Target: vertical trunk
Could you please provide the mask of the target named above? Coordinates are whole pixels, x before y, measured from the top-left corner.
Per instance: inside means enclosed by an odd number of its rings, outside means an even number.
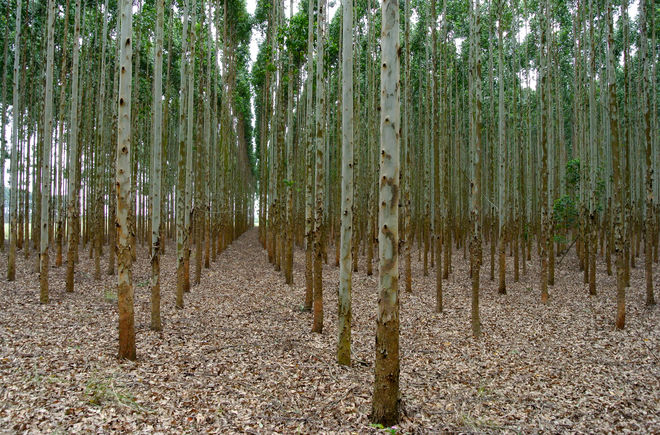
[[[76,179],[78,160],[78,95],[80,41],[79,43],[80,28],[81,0],[76,0],[76,6],[74,26],[74,34],[71,101],[69,150],[67,167],[68,171],[68,217],[69,221],[68,226],[68,244],[67,259],[66,288],[68,292],[72,292],[74,288],[74,271],[76,259],[75,253],[78,241],[79,230],[77,227],[77,221],[79,213],[79,191],[77,187]]]
[[[192,236],[191,238],[192,222],[192,206],[193,192],[192,180],[194,175],[193,170],[193,122],[194,92],[195,47],[196,40],[195,29],[197,24],[196,22],[197,0],[192,0],[192,15],[191,24],[188,28],[189,32],[189,59],[187,75],[187,100],[186,135],[185,200],[184,225],[185,242],[184,249],[183,288],[184,292],[190,292],[190,259]]]
[[[106,88],[105,84],[106,72],[106,52],[108,25],[108,0],[105,0],[102,15],[103,27],[101,39],[101,56],[99,76],[99,93],[98,120],[96,130],[97,139],[96,146],[97,159],[99,159],[96,163],[96,198],[94,207],[95,211],[94,216],[95,223],[94,240],[94,258],[95,268],[94,277],[97,281],[101,279],[101,268],[100,263],[103,235],[104,210],[103,189],[103,170],[104,166],[103,155],[105,152],[105,100]]]
[[[404,251],[405,289],[408,293],[412,291],[411,251],[412,245],[411,218],[411,202],[410,198],[411,180],[411,166],[409,132],[409,125],[412,109],[411,105],[410,90],[411,83],[410,76],[410,40],[409,36],[410,30],[410,1],[405,1],[405,15],[404,19],[405,31],[405,62],[404,85],[404,103],[405,110],[403,120],[403,145],[404,165],[405,171],[403,175],[404,190],[403,193],[403,211],[404,215],[403,228]]]
[[[178,171],[177,175],[178,181],[176,187],[176,232],[177,254],[177,273],[176,308],[183,308],[184,280],[184,262],[185,258],[184,251],[186,244],[185,237],[184,216],[186,212],[185,208],[186,152],[186,120],[187,114],[186,110],[187,92],[187,73],[188,63],[187,59],[188,35],[188,22],[189,0],[185,2],[183,23],[182,40],[182,49],[180,73],[180,79],[181,91],[179,101],[179,122]]]
[[[132,2],[128,0],[121,0],[120,8],[121,20],[121,30],[120,37],[121,45],[118,120],[118,135],[116,165],[117,225],[118,239],[118,300],[119,322],[119,358],[136,360],[133,295],[134,291],[132,281],[132,263],[128,217],[130,204],[131,144],[131,99],[132,77]]]
[[[152,268],[151,281],[151,329],[158,331],[162,329],[160,310],[160,264],[161,188],[162,154],[162,64],[163,40],[164,10],[164,0],[156,0],[156,35],[154,55],[153,128],[151,185],[152,203],[152,231],[151,264]]]
[[[0,191],[0,251],[4,252],[5,248],[5,162],[6,150],[5,129],[7,118],[6,90],[7,80],[7,67],[9,64],[8,52],[9,42],[9,35],[5,32],[4,41],[3,67],[0,73],[2,77],[2,93],[0,97],[2,104],[2,110],[0,124],[0,155],[0,186],[4,186]]]
[[[323,328],[323,299],[322,276],[322,252],[325,186],[324,161],[325,139],[325,112],[326,104],[324,66],[324,52],[326,21],[326,12],[327,4],[326,0],[318,0],[318,7],[317,53],[316,90],[316,155],[315,162],[316,166],[315,189],[315,213],[313,233],[313,282],[314,292],[313,305],[314,319],[312,331],[321,333]]]
[[[615,324],[616,329],[623,329],[625,325],[626,310],[625,305],[625,264],[623,214],[623,198],[620,162],[619,128],[614,55],[614,37],[612,11],[612,5],[608,4],[607,10],[608,32],[607,72],[608,80],[609,106],[610,140],[612,163],[614,201],[612,213],[613,214],[614,244],[616,259],[617,305],[617,312]]]
[[[63,218],[65,208],[63,198],[63,192],[62,188],[63,182],[63,161],[64,137],[63,133],[65,113],[66,92],[65,79],[66,68],[68,31],[69,15],[69,0],[67,0],[64,19],[64,30],[63,28],[64,41],[60,66],[60,87],[59,106],[58,139],[57,185],[57,205],[56,210],[57,218],[55,227],[56,233],[56,256],[55,265],[59,268],[62,264],[62,246],[64,225]]]
[[[19,75],[20,57],[21,49],[20,45],[21,39],[21,26],[22,4],[21,0],[17,0],[16,9],[16,21],[14,51],[13,83],[12,124],[12,143],[11,166],[11,185],[10,208],[10,246],[8,258],[7,275],[8,281],[14,281],[16,274],[16,267],[15,263],[16,259],[17,228],[18,184],[18,162],[19,120],[20,116],[19,103]]]
[[[115,274],[116,239],[116,196],[112,194],[112,188],[110,187],[108,195],[109,199],[108,204],[108,219],[109,223],[108,228],[108,243],[109,247],[108,252],[107,275],[111,276]],[[116,169],[116,150],[113,145],[117,139],[117,106],[114,106],[111,128],[112,133],[110,142],[108,158],[110,165],[110,174],[114,174]],[[113,101],[116,101],[118,94],[119,70],[119,62],[115,61],[114,69],[113,88]]]
[[[480,30],[480,21],[479,0],[475,0],[474,6],[470,3],[471,20],[470,27],[470,107],[470,144],[472,159],[472,177],[470,181],[470,218],[471,224],[470,247],[470,259],[472,283],[471,312],[471,323],[473,337],[477,338],[481,337],[481,326],[479,312],[480,273],[482,260],[481,201],[481,132],[482,128],[481,113],[481,70],[479,40]]]
[[[541,269],[540,285],[541,287],[541,300],[543,304],[547,303],[548,297],[548,264],[549,224],[548,193],[548,157],[547,126],[548,112],[547,71],[548,67],[546,54],[547,50],[547,42],[549,26],[548,22],[550,13],[549,0],[545,2],[545,10],[542,16],[541,32],[540,61],[540,87],[541,117],[540,136],[542,156],[541,181],[541,222],[540,245]]]
[[[398,242],[399,162],[400,130],[400,117],[399,12],[398,3],[391,0],[384,0],[381,5],[382,17],[381,44],[382,49],[381,68],[381,102],[380,133],[381,137],[379,191],[379,289],[378,310],[376,324],[376,352],[374,389],[371,419],[385,426],[391,426],[398,423],[400,407],[399,376],[399,351]]]
[[[499,162],[498,167],[498,208],[499,262],[499,277],[498,294],[506,294],[506,263],[505,246],[506,242],[505,231],[505,222],[507,207],[505,194],[506,174],[505,168],[506,154],[506,141],[505,118],[504,95],[504,80],[503,41],[503,27],[502,18],[504,5],[500,4],[500,18],[498,21],[498,81],[499,85],[498,106],[498,158]]]
[[[341,193],[340,270],[338,300],[338,337],[337,360],[340,365],[350,365],[351,357],[351,318],[352,261],[353,205],[353,85],[353,7],[352,0],[344,0],[342,9],[343,13],[342,74],[342,118]]]
[[[651,106],[650,95],[648,47],[648,23],[647,0],[640,0],[640,39],[641,43],[640,50],[640,61],[642,65],[642,72],[641,76],[642,86],[642,123],[644,132],[642,136],[644,144],[646,170],[645,179],[645,186],[646,190],[645,195],[646,208],[645,225],[645,249],[644,247],[645,259],[646,295],[646,304],[650,306],[655,304],[653,285],[653,269],[652,260],[654,225],[653,182],[654,172],[654,167],[652,164],[652,148],[651,117],[650,110]]]
[[[440,171],[439,167],[440,153],[439,117],[438,88],[438,81],[437,36],[436,1],[432,0],[431,6],[432,55],[432,78],[432,111],[433,165],[433,221],[434,241],[436,269],[436,312],[443,312],[442,287],[442,276],[441,271],[442,267],[441,256],[441,222],[440,218],[441,214],[440,205]]]
[[[40,248],[40,303],[48,303],[49,291],[48,279],[49,259],[48,246],[49,248],[49,214],[51,179],[50,167],[51,165],[51,150],[53,127],[53,116],[52,109],[54,46],[55,0],[49,0],[48,7],[47,52],[45,96],[44,111],[44,134],[41,177],[41,225]]]
[[[284,256],[285,256],[284,266],[285,280],[287,284],[293,285],[293,232],[294,228],[293,221],[293,168],[294,164],[293,155],[293,146],[294,124],[293,114],[294,98],[294,94],[293,90],[295,85],[293,74],[293,54],[289,51],[288,56],[287,112],[286,151],[286,179],[289,181],[285,187],[286,195],[286,221],[285,226],[286,235]],[[290,17],[293,17],[293,2],[290,0]]]

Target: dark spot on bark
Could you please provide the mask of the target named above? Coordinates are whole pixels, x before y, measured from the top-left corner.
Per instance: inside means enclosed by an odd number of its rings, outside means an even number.
[[[120,98],[119,104],[120,106],[124,106],[124,99],[122,98]]]

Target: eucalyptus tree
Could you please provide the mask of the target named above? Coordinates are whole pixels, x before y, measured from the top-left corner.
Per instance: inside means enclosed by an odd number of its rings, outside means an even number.
[[[106,87],[105,83],[106,79],[106,53],[108,26],[108,0],[105,0],[101,14],[103,25],[101,40],[101,55],[99,75],[99,88],[98,116],[96,132],[96,181],[95,185],[96,189],[96,197],[94,200],[94,214],[95,228],[93,245],[95,270],[94,275],[96,280],[101,280],[101,269],[100,260],[102,252],[102,244],[104,232],[103,228],[104,216],[103,185],[102,185],[104,165],[102,160],[102,156],[105,151],[105,103]]]
[[[470,191],[470,270],[472,281],[471,306],[471,323],[473,337],[478,338],[481,334],[481,326],[479,312],[480,274],[482,258],[481,200],[482,196],[482,171],[481,164],[482,148],[481,144],[482,132],[481,112],[482,108],[481,89],[480,32],[480,9],[479,0],[470,3],[470,25],[469,76],[470,110],[469,129],[471,168]]]
[[[540,72],[539,70],[540,82],[539,91],[540,108],[541,114],[540,137],[542,158],[541,167],[541,217],[540,250],[541,272],[540,276],[541,298],[542,303],[547,303],[548,299],[548,251],[550,240],[550,213],[548,205],[548,135],[547,131],[548,117],[548,85],[547,74],[548,68],[547,43],[549,28],[549,0],[546,0],[544,10],[541,11],[540,37]]]
[[[285,142],[286,166],[286,201],[285,205],[286,215],[285,230],[286,234],[284,250],[284,268],[285,280],[287,284],[293,285],[293,231],[294,227],[293,218],[294,183],[293,178],[293,171],[294,167],[293,152],[294,121],[293,117],[294,109],[294,89],[295,85],[294,81],[293,48],[292,44],[293,36],[293,1],[290,0],[289,7],[289,37],[288,35],[289,49],[287,55],[288,64],[287,67],[287,126]]]
[[[353,117],[354,113],[353,98],[353,0],[344,0],[342,6],[343,31],[342,36],[342,149],[341,194],[340,277],[338,297],[338,344],[337,355],[338,363],[344,365],[350,365],[351,357],[351,323],[352,317],[351,302],[352,280],[352,268],[353,198]]]
[[[78,122],[79,106],[78,102],[79,86],[80,29],[81,0],[76,0],[76,8],[74,22],[74,29],[72,69],[72,78],[71,99],[72,103],[70,107],[70,133],[68,155],[68,178],[67,182],[68,188],[68,246],[67,257],[66,288],[68,292],[74,291],[74,275],[79,234],[79,190],[76,182],[79,164],[78,159],[78,139],[79,129]]]
[[[52,111],[53,97],[54,30],[56,9],[55,0],[49,0],[48,5],[47,46],[47,56],[44,113],[44,138],[42,147],[41,188],[41,213],[40,260],[40,303],[48,303],[49,290],[48,281],[49,257],[49,214],[51,179],[50,169],[51,165],[51,151],[53,131],[53,115]]]
[[[313,179],[314,181],[313,149],[314,143],[312,134],[314,125],[313,118],[313,112],[314,64],[313,60],[314,42],[314,10],[315,0],[308,0],[308,19],[307,54],[306,103],[306,110],[307,112],[305,130],[306,147],[305,158],[306,175],[305,178],[305,272],[306,288],[304,306],[304,310],[311,310],[312,306],[314,290],[313,259],[314,259],[313,248]]]
[[[412,112],[411,90],[410,45],[410,1],[405,1],[404,10],[404,44],[405,48],[404,53],[405,58],[404,65],[404,112],[402,122],[402,133],[403,165],[404,169],[403,176],[403,240],[405,280],[405,288],[408,292],[412,291],[412,272],[411,259],[412,241],[411,218],[411,183],[412,179],[411,174],[411,158],[410,123]]]
[[[7,77],[8,75],[7,68],[9,64],[8,50],[9,44],[9,31],[4,31],[4,51],[2,67],[0,74],[2,77],[2,88],[0,98],[0,102],[3,107],[2,113],[0,115],[0,186],[3,186],[0,190],[0,250],[4,252],[5,248],[5,175],[6,147],[5,128],[7,121],[7,106],[6,97]],[[8,17],[6,21],[6,27],[10,26]]]
[[[135,361],[136,355],[133,298],[134,292],[132,280],[132,259],[128,221],[130,193],[131,135],[131,102],[132,80],[132,23],[133,13],[131,0],[121,0],[119,11],[121,19],[120,30],[120,67],[118,109],[118,127],[116,157],[117,233],[118,285],[119,337],[119,357]]]
[[[19,103],[19,82],[20,78],[19,74],[21,46],[21,32],[22,0],[16,0],[15,18],[16,22],[15,31],[13,81],[12,126],[12,135],[11,174],[10,218],[10,245],[7,264],[7,277],[8,281],[14,281],[16,276],[16,253],[18,232],[17,228],[18,198],[18,171],[19,119],[20,114]]]
[[[317,17],[318,22],[317,37],[316,101],[316,135],[315,140],[316,144],[315,151],[315,202],[313,236],[313,311],[314,315],[312,332],[321,333],[323,328],[323,289],[322,274],[323,270],[322,257],[323,230],[325,185],[324,166],[325,137],[326,131],[324,110],[326,106],[326,96],[324,68],[324,62],[325,52],[324,47],[325,41],[327,0],[318,0]]]
[[[433,215],[433,225],[435,250],[436,272],[436,312],[443,312],[441,246],[442,227],[440,205],[441,201],[440,170],[439,164],[440,158],[439,105],[438,96],[439,92],[438,85],[439,68],[438,55],[437,18],[436,0],[431,0],[431,19],[432,83],[432,106],[431,121],[432,153],[433,169],[432,173],[433,199],[432,205]]]
[[[161,223],[161,193],[162,149],[162,115],[163,101],[162,82],[164,7],[164,0],[156,0],[156,18],[154,58],[153,120],[152,162],[151,169],[152,224],[151,264],[152,268],[151,281],[151,330],[162,330],[162,325],[160,313],[160,257],[161,233],[160,229]]]
[[[653,285],[653,242],[654,224],[655,220],[653,198],[654,200],[653,183],[654,168],[652,160],[652,151],[653,143],[652,132],[650,83],[649,77],[651,72],[648,51],[648,24],[649,6],[647,0],[640,0],[640,48],[639,55],[642,68],[641,74],[642,90],[642,105],[643,139],[646,169],[645,178],[645,205],[646,209],[645,224],[645,249],[646,305],[655,305]]]
[[[177,308],[183,308],[184,302],[183,298],[185,289],[185,255],[184,251],[187,247],[187,236],[184,216],[186,212],[186,160],[187,156],[186,149],[187,124],[188,74],[189,65],[188,50],[189,4],[190,0],[185,0],[184,6],[182,40],[182,52],[180,60],[180,82],[181,90],[179,98],[179,104],[178,167],[176,189],[176,233],[177,255],[177,273],[176,304]]]
[[[506,135],[504,75],[504,58],[503,60],[504,42],[503,36],[504,28],[503,17],[507,7],[507,0],[501,0],[498,5],[499,14],[497,27],[498,43],[498,147],[498,213],[499,279],[498,292],[506,295],[506,245],[505,224],[507,208],[505,190],[507,182],[506,169]]]
[[[57,186],[55,193],[56,205],[53,212],[56,214],[55,233],[56,255],[55,263],[56,267],[61,267],[63,258],[62,252],[62,248],[64,225],[64,216],[66,208],[63,192],[64,173],[64,157],[63,159],[65,141],[64,130],[64,121],[66,114],[65,106],[67,101],[65,80],[67,69],[68,29],[69,23],[70,1],[67,0],[64,14],[63,39],[62,50],[60,62],[60,77],[59,81],[60,89],[58,115],[58,132],[57,162],[55,166],[56,175],[55,179]]]
[[[187,86],[187,104],[186,131],[185,138],[186,142],[185,159],[185,194],[184,221],[185,243],[183,253],[184,257],[183,280],[183,288],[184,292],[190,292],[190,258],[192,238],[191,233],[192,229],[193,181],[194,172],[193,163],[193,122],[195,91],[194,83],[195,79],[196,34],[197,22],[197,0],[191,0],[191,19],[188,29],[189,44],[188,49],[190,61],[188,65],[186,80],[188,81]]]
[[[607,5],[607,69],[610,137],[610,142],[612,161],[614,202],[612,211],[613,217],[614,243],[616,255],[617,311],[615,325],[616,329],[623,329],[625,325],[626,310],[625,303],[625,263],[626,259],[624,248],[624,210],[621,174],[621,154],[619,134],[619,118],[617,96],[617,88],[615,72],[614,49],[614,37],[612,4]]]
[[[378,309],[376,321],[376,348],[374,388],[371,419],[376,423],[386,426],[391,426],[397,423],[400,417],[399,367],[399,311],[398,228],[400,128],[400,53],[399,30],[399,10],[398,3],[392,0],[384,0],[381,5],[381,40],[382,54],[381,58],[380,117],[380,136],[379,221],[378,237],[379,243],[379,290]]]

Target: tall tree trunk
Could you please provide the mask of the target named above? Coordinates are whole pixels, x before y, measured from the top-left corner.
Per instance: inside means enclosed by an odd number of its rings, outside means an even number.
[[[117,225],[118,241],[117,253],[118,263],[118,300],[119,322],[119,358],[136,359],[134,316],[134,305],[133,300],[134,290],[132,282],[132,257],[131,253],[128,215],[130,206],[131,146],[131,105],[132,71],[132,0],[121,0],[120,9],[121,18],[120,37],[121,45],[118,120],[118,135],[116,165]]]
[[[653,239],[655,216],[654,218],[653,187],[654,167],[652,163],[652,130],[650,109],[651,109],[649,74],[650,74],[648,51],[648,9],[647,0],[640,0],[640,61],[642,65],[642,72],[641,76],[642,86],[642,119],[644,132],[643,137],[645,148],[645,159],[646,169],[645,180],[646,194],[645,199],[646,203],[645,232],[645,246],[644,250],[645,256],[646,298],[646,304],[650,306],[655,304],[653,285]]]
[[[398,3],[392,0],[384,0],[381,5],[382,22],[381,37],[381,106],[380,129],[381,141],[380,154],[379,199],[379,289],[378,310],[376,322],[376,351],[374,389],[371,420],[388,427],[398,423],[400,417],[399,366],[399,309],[398,286],[399,277],[398,258],[399,151],[400,143],[400,73],[399,10]]]
[[[540,136],[542,156],[541,181],[541,222],[540,245],[541,269],[540,285],[541,287],[541,301],[545,304],[548,300],[548,248],[550,236],[549,233],[550,228],[548,202],[548,146],[547,127],[548,111],[547,72],[548,68],[547,47],[549,24],[548,25],[550,11],[549,6],[549,0],[545,1],[545,10],[542,16],[541,33],[540,58],[540,85],[541,119]]]
[[[190,61],[188,65],[187,77],[188,83],[187,87],[188,91],[187,99],[186,152],[185,185],[185,202],[184,225],[185,240],[184,253],[184,265],[183,288],[184,292],[190,292],[190,258],[192,238],[192,211],[193,189],[192,182],[194,174],[193,169],[193,135],[194,89],[195,52],[196,35],[195,31],[196,25],[197,0],[192,0],[192,14],[191,23],[188,28],[190,37],[189,44],[189,51]]]
[[[623,329],[625,325],[626,308],[625,303],[625,263],[623,213],[623,198],[620,162],[619,128],[617,98],[614,53],[614,37],[612,11],[612,5],[608,3],[607,12],[608,32],[607,39],[608,43],[607,62],[607,67],[609,102],[610,141],[612,161],[614,201],[612,213],[613,214],[614,242],[616,257],[617,311],[615,325],[616,329]]]
[[[44,139],[42,151],[41,190],[41,225],[40,248],[40,302],[44,304],[48,303],[49,295],[48,275],[49,263],[49,214],[51,179],[51,150],[53,130],[53,116],[52,109],[53,95],[54,32],[55,8],[55,0],[49,0],[48,7],[47,52],[45,96],[44,111]]]
[[[188,56],[187,52],[188,46],[188,22],[189,0],[185,1],[182,37],[182,55],[180,73],[180,80],[181,92],[179,100],[179,128],[178,167],[176,191],[176,232],[177,254],[177,271],[176,308],[183,308],[184,304],[183,296],[185,284],[184,264],[185,260],[184,250],[186,249],[185,232],[185,220],[184,216],[186,212],[185,192],[186,178],[186,124],[187,114],[186,110],[187,94],[187,82]]]
[[[16,16],[13,77],[12,132],[11,176],[10,217],[10,246],[8,258],[7,275],[8,281],[14,281],[16,276],[16,248],[18,232],[17,230],[18,194],[18,152],[20,112],[19,105],[19,74],[21,46],[21,26],[22,4],[21,0],[17,0],[16,7]]]
[[[433,161],[433,210],[434,222],[433,226],[436,269],[436,312],[443,312],[442,276],[441,247],[442,243],[441,239],[442,229],[441,214],[440,167],[439,169],[440,155],[439,110],[438,93],[438,74],[437,36],[436,1],[432,0],[431,5],[432,10],[431,14],[432,28],[432,69],[433,73],[432,100],[433,107],[432,112]]]
[[[506,256],[505,251],[506,243],[505,222],[508,204],[506,203],[505,188],[507,179],[505,170],[506,154],[506,141],[504,95],[504,82],[503,37],[503,27],[502,18],[504,10],[507,1],[502,1],[499,6],[500,12],[498,23],[498,82],[499,86],[498,105],[498,158],[499,162],[498,167],[498,211],[499,277],[498,294],[506,294]]]
[[[286,230],[284,270],[286,283],[292,286],[293,282],[293,193],[294,188],[293,179],[293,165],[294,167],[293,152],[294,120],[293,117],[294,95],[294,90],[293,54],[289,51],[288,56],[287,111],[287,127],[285,143],[286,145],[286,179],[289,181],[285,187],[286,195]],[[293,2],[290,0],[290,15],[293,16]]]
[[[154,55],[153,127],[151,184],[152,206],[152,231],[151,264],[152,268],[151,281],[151,329],[158,331],[162,330],[160,311],[160,249],[161,241],[160,237],[161,215],[161,183],[162,161],[162,67],[163,39],[164,11],[164,0],[156,0],[156,35]]]
[[[98,121],[96,131],[97,138],[96,149],[98,161],[96,163],[96,194],[94,220],[95,218],[94,253],[94,261],[95,267],[94,276],[95,280],[101,280],[101,269],[100,260],[102,252],[104,212],[103,189],[103,176],[105,163],[103,157],[105,153],[105,103],[106,87],[105,83],[106,75],[106,52],[108,25],[108,0],[104,0],[103,13],[102,17],[103,25],[101,45],[101,57],[99,77],[99,88]]]
[[[67,182],[68,186],[68,244],[67,259],[66,288],[68,292],[73,292],[74,288],[74,274],[79,231],[77,224],[79,217],[79,192],[76,181],[77,176],[78,156],[78,97],[80,41],[79,43],[80,28],[81,0],[76,0],[76,9],[75,13],[73,51],[71,103],[70,116],[70,131],[68,161],[68,178]]]
[[[0,190],[0,251],[4,252],[5,248],[5,162],[6,150],[5,129],[7,118],[6,89],[8,72],[7,67],[9,64],[8,52],[9,42],[9,35],[5,32],[4,39],[4,45],[3,66],[0,74],[2,77],[2,89],[0,98],[2,103],[2,110],[0,124],[0,186],[4,186]]]
[[[341,195],[340,274],[338,298],[338,337],[337,360],[340,365],[350,365],[351,359],[351,327],[352,313],[351,306],[352,272],[353,196],[353,109],[353,5],[352,0],[344,0],[342,6],[343,15],[342,52],[342,144]]]
[[[315,213],[313,233],[313,279],[314,289],[313,310],[314,316],[312,332],[321,333],[323,328],[323,312],[322,253],[325,186],[324,162],[325,140],[325,118],[326,100],[324,66],[324,53],[327,0],[318,0],[317,58],[316,85],[316,155],[315,162],[316,166],[315,183]]]
[[[481,202],[482,188],[481,175],[481,133],[482,128],[481,113],[481,70],[479,41],[480,29],[480,9],[479,0],[475,0],[474,5],[470,2],[471,21],[470,26],[470,98],[471,102],[470,113],[470,139],[472,159],[472,177],[470,181],[470,218],[471,224],[470,247],[470,259],[472,284],[471,307],[471,324],[473,337],[477,338],[481,337],[481,326],[479,312],[480,273],[482,259]]]

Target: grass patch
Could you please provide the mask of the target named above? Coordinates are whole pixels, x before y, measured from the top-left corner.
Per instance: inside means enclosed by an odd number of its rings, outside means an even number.
[[[149,412],[152,411],[137,402],[135,397],[130,391],[115,384],[113,379],[107,380],[96,377],[92,377],[87,381],[84,393],[89,404],[102,407],[108,405],[119,405],[127,407],[135,411],[142,412]]]
[[[110,303],[116,303],[118,299],[117,300],[117,296],[116,292],[109,289],[105,289],[104,292],[104,301]]]

